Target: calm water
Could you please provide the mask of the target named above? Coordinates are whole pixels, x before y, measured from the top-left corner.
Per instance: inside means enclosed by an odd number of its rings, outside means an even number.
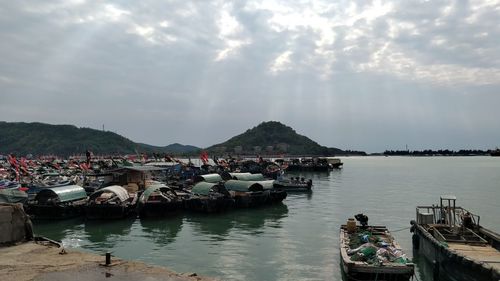
[[[180,215],[176,217],[158,220],[128,220],[105,222],[85,222],[80,219],[61,222],[35,223],[35,233],[62,241],[66,247],[73,247],[100,254],[110,251],[116,256],[126,259],[137,260],[168,267],[178,272],[192,272],[225,280],[341,280],[338,239],[339,227],[348,218],[359,212],[367,214],[372,224],[386,225],[392,230],[406,228],[415,215],[415,205],[437,204],[440,194],[453,194],[457,196],[457,204],[480,214],[482,225],[500,232],[500,157],[443,157],[423,158],[401,157],[343,157],[344,169],[328,173],[309,173],[297,174],[313,179],[313,194],[289,194],[283,205],[250,210],[240,210],[219,215]],[[408,229],[392,233],[411,258],[411,236]],[[419,263],[419,280],[431,280],[420,272],[425,265]]]

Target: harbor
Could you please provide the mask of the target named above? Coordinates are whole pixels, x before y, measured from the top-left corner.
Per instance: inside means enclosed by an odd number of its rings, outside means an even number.
[[[346,223],[346,219],[360,212],[367,214],[373,223],[386,226],[409,258],[415,261],[415,273],[418,280],[434,280],[432,269],[428,262],[413,251],[409,221],[415,219],[415,207],[435,200],[445,193],[454,193],[462,206],[481,214],[481,224],[499,232],[498,206],[496,198],[498,176],[496,172],[500,165],[494,158],[480,157],[429,157],[425,158],[399,157],[348,157],[341,160],[345,163],[343,169],[326,172],[294,172],[292,176],[310,178],[313,182],[312,192],[290,193],[280,204],[235,210],[215,214],[193,213],[181,213],[167,217],[151,219],[133,218],[108,221],[104,223],[77,218],[57,221],[34,221],[34,229],[36,234],[60,241],[69,249],[73,248],[102,256],[107,252],[112,252],[115,257],[168,267],[177,272],[192,272],[222,280],[278,280],[283,279],[308,280],[339,280],[343,278],[339,258],[340,249],[338,237],[340,226]],[[469,189],[473,185],[477,187],[473,190]]]

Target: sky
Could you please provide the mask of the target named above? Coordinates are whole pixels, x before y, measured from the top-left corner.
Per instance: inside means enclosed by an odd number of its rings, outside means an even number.
[[[492,149],[500,145],[500,1],[392,1],[270,0],[227,1],[153,0],[90,1],[82,0],[38,1],[4,1],[0,7],[0,120],[12,122],[41,122],[53,124],[68,124],[112,131],[138,142],[164,146],[175,142],[205,147],[222,142],[265,121],[279,121],[325,146],[372,152],[401,149]]]

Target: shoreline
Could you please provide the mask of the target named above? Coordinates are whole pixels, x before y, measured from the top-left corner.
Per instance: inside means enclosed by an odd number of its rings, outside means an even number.
[[[110,265],[105,266],[105,256],[98,255],[77,250],[73,248],[67,249],[60,247],[56,244],[48,242],[36,242],[30,241],[10,246],[4,246],[0,247],[0,275],[7,280],[20,280],[18,281],[39,280],[55,281],[62,280],[108,280],[106,281],[119,280],[126,281],[130,280],[173,281],[215,281],[216,279],[200,276],[195,273],[177,273],[165,267],[150,265],[142,262],[125,260],[112,256]]]

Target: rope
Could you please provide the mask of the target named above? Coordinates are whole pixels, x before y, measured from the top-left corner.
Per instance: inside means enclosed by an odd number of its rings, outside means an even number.
[[[411,228],[411,226],[407,227],[395,230],[391,230],[390,232],[392,233],[401,231],[406,230]]]

